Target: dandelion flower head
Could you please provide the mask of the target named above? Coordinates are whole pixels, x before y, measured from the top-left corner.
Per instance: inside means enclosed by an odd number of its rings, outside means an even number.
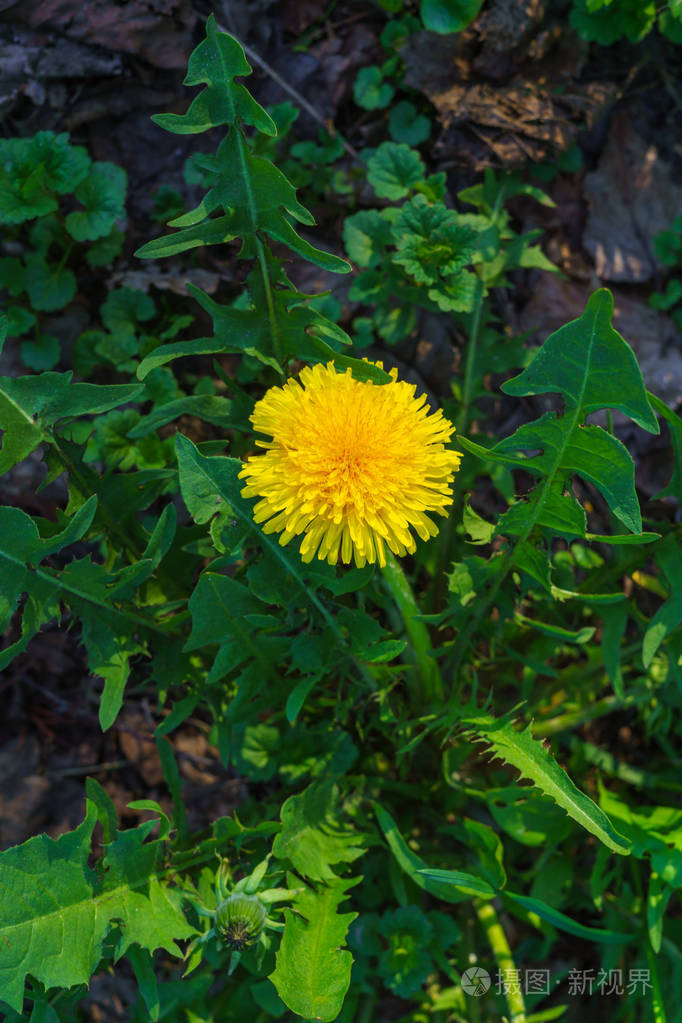
[[[257,404],[251,417],[255,430],[273,439],[255,441],[266,452],[249,458],[239,476],[247,480],[242,496],[260,499],[254,508],[254,517],[267,533],[279,532],[282,546],[303,533],[300,554],[305,563],[316,557],[336,565],[340,554],[343,563],[386,563],[386,548],[401,557],[417,547],[412,530],[424,541],[439,531],[429,513],[445,515],[452,501],[452,481],[461,456],[445,447],[455,429],[440,411],[431,413],[424,395],[415,398],[415,386],[397,379],[397,370],[390,371],[391,382],[381,385],[355,379],[349,370],[340,374],[331,363],[302,369],[299,381],[290,378],[283,386],[271,387]]]

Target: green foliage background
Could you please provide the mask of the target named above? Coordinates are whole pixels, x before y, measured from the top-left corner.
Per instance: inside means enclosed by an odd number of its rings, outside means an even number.
[[[457,196],[468,212],[447,205],[444,174],[430,174],[415,145],[425,137],[414,110],[392,119],[392,135],[366,159],[365,179],[378,204],[346,216],[346,254],[359,267],[350,296],[367,308],[345,331],[332,302],[297,291],[285,273],[291,257],[340,274],[352,266],[307,240],[315,221],[276,159],[277,124],[239,80],[251,72],[241,47],[209,18],[204,39],[190,57],[186,85],[202,87],[184,115],[158,114],[159,127],[181,135],[226,130],[215,154],[198,154],[192,168],[206,193],[194,210],[172,213],[170,232],[143,245],[137,256],[158,259],[237,241],[247,267],[242,295],[225,305],[191,285],[191,295],[213,321],[213,336],[186,339],[194,315],[168,317],[149,297],[125,288],[112,291],[101,308],[102,328],[80,336],[73,356],[79,378],[116,367],[131,383],[95,384],[53,369],[60,351],[38,331],[20,350],[30,374],[0,379],[0,468],[4,473],[39,450],[50,480],[67,473],[70,499],[53,521],[0,507],[0,627],[17,631],[0,656],[5,668],[48,622],[76,622],[91,672],[102,681],[98,720],[105,731],[117,721],[132,678],[166,712],[155,735],[174,814],[145,799],[132,807],[154,811],[154,820],[121,831],[108,793],[90,778],[83,824],[56,840],[41,835],[0,854],[0,1000],[6,1020],[76,1020],[91,976],[127,960],[140,990],[130,1018],[178,1021],[256,1019],[540,1020],[571,1018],[565,993],[494,989],[475,1006],[461,987],[461,973],[474,962],[502,974],[550,963],[563,981],[571,968],[647,972],[648,984],[609,1004],[612,1020],[679,1019],[681,977],[676,896],[682,884],[682,816],[677,762],[682,654],[681,528],[671,511],[682,498],[682,420],[644,385],[632,347],[612,326],[613,298],[604,288],[587,297],[584,313],[529,352],[496,321],[490,296],[520,267],[554,272],[534,233],[518,235],[506,204],[515,195],[552,202],[519,174],[492,174]],[[259,395],[305,363],[329,362],[381,387],[388,375],[360,357],[377,335],[389,347],[411,333],[420,310],[447,314],[468,341],[448,406],[465,457],[450,522],[409,563],[378,569],[306,564],[258,527],[237,475],[252,439],[249,416]],[[22,338],[47,313],[68,304],[76,287],[65,261],[76,244],[92,267],[112,258],[120,241],[126,174],[59,136],[3,140],[1,217],[25,252],[2,263],[8,306],[1,337]],[[206,722],[224,765],[231,765],[262,794],[197,834],[189,830],[180,774],[168,736],[194,713]],[[668,484],[643,516],[635,487],[635,462],[606,417],[599,425],[587,417],[614,408],[651,434],[665,421],[677,460]],[[504,394],[553,406],[502,439],[477,431],[490,370],[507,375]],[[268,910],[264,928],[241,950],[220,938],[220,908],[233,891],[247,891]],[[581,726],[610,727],[625,711],[651,750],[646,768],[618,759]],[[481,5],[423,2],[420,17],[434,31],[458,31]],[[221,387],[184,369],[199,357],[237,355],[233,378],[214,365]],[[355,98],[369,110],[389,105],[381,74],[361,76]],[[157,432],[187,414],[214,428],[214,440]],[[316,153],[299,149],[298,174],[312,160],[333,164],[333,141],[323,138]],[[474,506],[480,487],[492,488],[502,511],[489,519]],[[103,854],[93,858],[94,825],[101,829]],[[79,205],[63,217],[59,202],[66,193]],[[342,195],[347,180],[329,177]]]

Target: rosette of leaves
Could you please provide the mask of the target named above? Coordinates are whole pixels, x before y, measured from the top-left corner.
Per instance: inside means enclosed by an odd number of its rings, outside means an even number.
[[[378,931],[387,944],[379,959],[379,973],[386,986],[400,997],[409,998],[420,991],[433,967],[433,960],[428,948],[433,936],[433,929],[428,919],[416,905],[409,905],[385,913],[378,925]]]
[[[449,210],[440,202],[430,205],[423,195],[417,195],[403,206],[393,225],[392,232],[397,252],[394,259],[417,284],[426,285],[428,298],[444,311],[468,311],[472,306],[476,291],[476,275],[464,269],[470,264],[476,249],[477,235],[469,226],[462,225],[456,211]]]
[[[110,263],[120,251],[124,235],[114,226],[125,214],[126,173],[113,163],[92,162],[84,147],[71,145],[68,135],[43,131],[30,138],[0,139],[0,224],[4,224],[9,237],[19,245],[23,254],[0,259],[0,292],[17,302],[7,302],[8,337],[25,337],[21,345],[22,359],[33,370],[51,369],[58,362],[61,350],[59,340],[44,329],[42,314],[59,311],[71,302],[77,290],[77,277],[69,263],[77,264],[78,247],[87,243],[87,248],[79,253],[92,267]]]

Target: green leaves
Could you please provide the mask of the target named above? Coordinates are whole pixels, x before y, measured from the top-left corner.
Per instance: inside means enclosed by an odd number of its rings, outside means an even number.
[[[426,29],[441,34],[457,33],[465,29],[476,16],[481,8],[483,0],[421,0],[420,12],[423,23]]]
[[[394,89],[388,82],[384,81],[382,71],[378,66],[363,67],[359,70],[353,88],[354,97],[357,104],[367,110],[383,109],[388,106],[394,94]]]
[[[337,1018],[349,986],[352,961],[351,953],[344,948],[348,927],[358,914],[352,913],[338,913],[338,907],[347,897],[347,890],[362,879],[341,880],[316,888],[302,887],[293,903],[293,909],[285,912],[285,929],[276,960],[276,967],[270,977],[278,993],[289,1009],[305,1019],[327,1022]],[[288,879],[288,886],[294,889],[298,880],[293,876]]]
[[[87,982],[104,953],[106,938],[115,926],[120,930],[114,957],[119,958],[133,943],[151,952],[160,947],[176,957],[181,954],[176,942],[195,933],[180,912],[177,896],[162,879],[164,844],[159,841],[145,842],[154,821],[119,834],[107,847],[103,862],[94,869],[88,865],[93,830],[97,819],[96,806],[88,800],[85,820],[77,829],[54,840],[42,835],[0,854],[0,898],[4,908],[0,925],[0,999],[18,1012],[22,1009],[25,977],[29,975],[47,988],[66,988]]]
[[[31,253],[26,258],[26,271],[25,286],[32,305],[36,310],[48,312],[55,311],[64,307],[72,300],[76,292],[77,285],[75,276],[71,270],[61,264],[56,266],[49,264],[39,253]]]
[[[85,383],[71,383],[73,373],[52,373],[16,378],[0,377],[0,429],[5,431],[0,457],[0,473],[6,472],[14,465],[25,458],[42,442],[50,439],[49,431],[62,419],[107,411],[131,400],[142,391],[141,385],[100,385]]]
[[[281,810],[282,828],[273,845],[273,854],[279,858],[289,860],[295,870],[311,880],[331,882],[336,876],[331,866],[341,863],[351,863],[366,851],[356,843],[359,837],[341,825],[338,818],[340,809],[338,789],[330,781],[316,786],[310,786],[302,793],[291,797],[284,802]]]
[[[486,743],[490,752],[518,770],[521,778],[529,779],[545,794],[549,796],[584,828],[593,834],[611,850],[626,855],[630,850],[630,843],[617,832],[606,815],[589,797],[579,790],[542,744],[533,738],[530,726],[520,732],[507,720],[497,720],[489,716],[467,719],[463,723],[469,734],[479,741]]]
[[[85,209],[72,212],[66,216],[65,225],[70,235],[79,242],[101,239],[109,235],[116,221],[123,218],[125,214],[124,204],[127,185],[127,175],[123,169],[111,163],[95,163],[87,177],[75,190],[75,196]]]
[[[425,166],[419,154],[405,144],[386,142],[381,144],[368,162],[368,180],[374,189],[378,197],[395,200],[405,197],[413,187],[425,178]]]
[[[515,433],[486,451],[464,438],[459,439],[464,449],[499,463],[519,466],[542,479],[524,503],[517,504],[501,519],[495,532],[520,537],[518,550],[536,525],[567,535],[585,535],[579,507],[567,488],[574,474],[590,482],[599,490],[613,513],[634,533],[641,534],[642,522],[634,486],[634,463],[621,442],[600,427],[585,424],[586,415],[606,407],[618,408],[649,432],[658,432],[658,424],[647,397],[636,359],[627,342],[610,326],[614,303],[610,293],[602,288],[589,299],[584,315],[552,334],[525,371],[502,386],[506,393],[517,396],[554,392],[563,395],[565,414],[547,413],[535,422],[521,426]]]
[[[91,163],[84,147],[70,145],[68,134],[55,135],[52,131],[41,131],[31,138],[0,139],[0,223],[18,224],[49,213],[57,209],[58,203],[54,196],[71,192],[83,181],[88,173]]]
[[[239,236],[243,239],[241,256],[256,257],[264,236],[286,245],[304,259],[332,272],[348,272],[346,261],[317,249],[297,234],[287,216],[307,225],[314,223],[311,214],[297,201],[294,187],[271,162],[253,154],[245,136],[242,125],[251,125],[268,135],[276,135],[276,128],[270,117],[243,86],[235,83],[235,77],[248,74],[251,70],[237,41],[218,31],[212,15],[206,25],[207,37],[191,55],[185,85],[205,84],[207,88],[195,99],[185,115],[161,115],[154,120],[167,130],[181,134],[202,132],[216,125],[229,125],[230,129],[214,157],[205,159],[204,166],[212,172],[214,183],[198,207],[172,221],[171,225],[182,229],[174,235],[151,242],[137,252],[139,258],[156,258],[181,252],[199,245],[220,243]],[[209,219],[218,208],[225,212],[215,219]]]
[[[451,903],[458,903],[468,896],[478,896],[484,898],[492,898],[496,892],[485,879],[466,872],[451,870],[443,870],[430,867],[408,847],[390,814],[376,802],[372,805],[380,827],[395,859],[399,866],[417,885],[443,901]]]
[[[591,296],[581,317],[560,328],[547,339],[526,370],[502,386],[505,393],[518,397],[551,392],[558,393],[564,397],[568,411],[573,411],[580,423],[590,413],[606,408],[617,408],[648,432],[659,433],[658,425],[648,400],[637,360],[630,346],[612,326],[613,298],[608,289],[600,289]]]

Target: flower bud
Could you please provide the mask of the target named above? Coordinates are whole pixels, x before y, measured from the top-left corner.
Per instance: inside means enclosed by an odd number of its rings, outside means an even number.
[[[216,911],[215,922],[215,928],[219,938],[225,946],[234,951],[241,951],[256,942],[262,933],[265,924],[266,914],[265,908],[256,895],[247,895],[240,892],[233,894],[219,905]]]

